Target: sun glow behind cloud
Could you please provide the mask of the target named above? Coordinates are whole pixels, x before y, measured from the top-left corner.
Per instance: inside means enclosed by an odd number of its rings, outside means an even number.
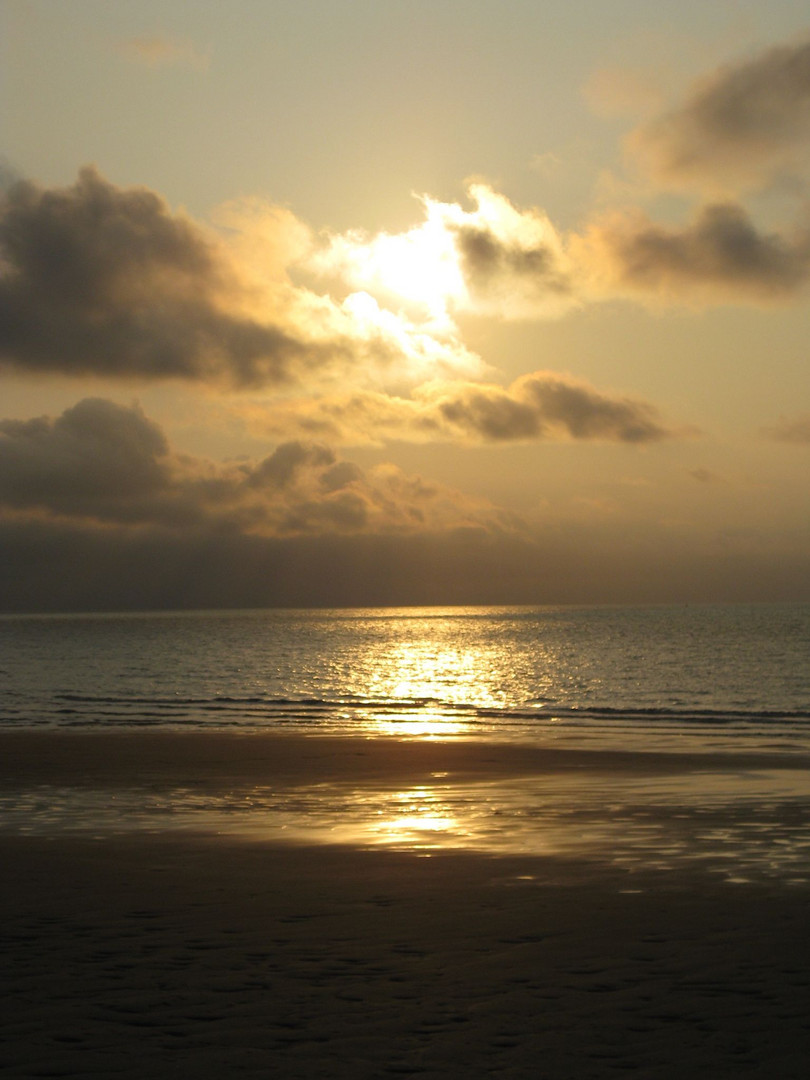
[[[448,305],[461,301],[466,292],[456,245],[437,211],[439,204],[424,199],[428,219],[422,224],[402,234],[381,233],[369,240],[359,233],[351,232],[332,238],[329,247],[315,261],[315,265],[327,271],[338,270],[346,280],[392,304],[406,307],[418,321],[430,323],[437,331],[451,329]]]
[[[356,230],[330,237],[325,247],[310,258],[309,265],[320,274],[335,275],[357,289],[368,292],[387,306],[406,310],[409,316],[436,334],[455,332],[455,314],[470,313],[507,318],[556,317],[578,302],[574,294],[573,277],[562,239],[544,213],[537,209],[518,209],[505,197],[484,183],[469,183],[466,191],[475,208],[467,210],[458,203],[442,202],[425,195],[418,198],[424,208],[424,222],[402,233],[370,236]]]

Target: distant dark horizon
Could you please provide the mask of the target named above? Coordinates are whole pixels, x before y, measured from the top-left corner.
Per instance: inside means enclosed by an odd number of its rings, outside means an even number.
[[[7,528],[0,547],[0,612],[12,613],[219,610],[230,609],[536,605],[557,604],[733,603],[810,602],[810,562],[698,558],[677,563],[649,558],[628,566],[621,553],[573,552],[513,540],[496,543],[482,536],[293,538],[283,540],[240,536],[180,537],[160,534],[112,539],[106,532],[68,530],[61,538],[48,529],[32,535],[30,526],[11,536]]]

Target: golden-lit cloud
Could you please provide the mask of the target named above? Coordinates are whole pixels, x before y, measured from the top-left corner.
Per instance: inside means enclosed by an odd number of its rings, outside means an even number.
[[[268,437],[315,437],[348,444],[379,444],[385,441],[483,443],[527,442],[568,439],[645,444],[690,433],[667,425],[653,405],[636,399],[604,394],[583,380],[544,370],[519,377],[508,388],[488,383],[427,383],[414,389],[409,398],[359,390],[349,394],[237,406],[240,415],[256,433]]]
[[[810,132],[810,42],[804,41],[770,48],[740,62],[722,67],[693,85],[682,104],[649,120],[629,137],[628,148],[655,181],[667,185],[704,187],[729,190],[762,187],[781,173],[807,169]]]
[[[47,189],[27,181],[14,182],[0,199],[0,366],[23,373],[92,376],[134,382],[177,380],[226,388],[305,387],[324,396],[337,384],[409,398],[413,389],[433,381],[475,381],[494,371],[463,342],[457,320],[463,314],[505,318],[553,318],[585,304],[621,296],[664,303],[763,302],[788,299],[801,290],[810,274],[810,229],[763,232],[737,202],[706,206],[685,226],[658,225],[640,210],[597,217],[578,234],[561,235],[539,209],[520,209],[484,183],[468,187],[473,209],[424,198],[425,221],[402,234],[340,234],[320,244],[292,212],[254,199],[221,209],[213,228],[174,211],[148,188],[117,188],[88,166],[72,187]],[[520,437],[546,437],[546,415]],[[526,402],[510,405],[516,431]],[[329,279],[327,290],[311,288],[312,274]],[[486,438],[487,423],[464,423]],[[497,399],[495,390],[481,388],[480,401]],[[446,416],[436,428],[448,430]]]
[[[404,307],[420,320],[440,331],[453,327],[453,315],[465,312],[501,318],[545,318],[559,316],[578,303],[570,266],[561,237],[542,210],[517,208],[504,196],[483,183],[471,183],[466,191],[475,208],[466,211],[459,203],[444,203],[423,195],[424,222],[400,234],[381,233],[373,236],[354,231],[330,237],[326,246],[312,257],[311,266],[322,273],[338,275],[353,287],[367,291],[394,307]]]
[[[608,295],[622,294],[651,297],[660,302],[710,303],[743,301],[764,302],[790,299],[806,285],[810,274],[810,230],[801,227],[786,233],[760,231],[740,205],[727,202],[702,207],[687,226],[666,226],[655,223],[642,211],[618,212],[596,220],[574,244],[583,266],[587,266],[594,289]]]
[[[424,198],[425,222],[401,234],[381,234],[371,237],[351,232],[334,237],[307,262],[318,271],[341,276],[351,287],[364,289],[390,308],[404,310],[436,340],[457,341],[456,317],[466,314],[506,319],[552,319],[586,305],[620,297],[661,304],[781,303],[800,294],[810,276],[810,229],[802,223],[779,229],[761,228],[741,203],[731,200],[700,205],[685,224],[660,224],[638,207],[598,214],[586,221],[579,232],[561,233],[539,209],[520,209],[485,184],[468,189],[476,210]]]
[[[338,457],[324,444],[298,441],[284,442],[263,460],[217,463],[173,451],[161,429],[136,406],[126,407],[104,399],[88,398],[55,417],[0,421],[0,511],[15,517],[46,514],[61,519],[110,524],[213,531],[228,529],[251,535],[284,536],[434,532],[465,527],[501,530],[509,518],[484,501],[383,464],[365,470]]]
[[[234,386],[273,385],[354,373],[361,380],[401,383],[443,375],[473,375],[483,370],[482,362],[453,336],[435,337],[394,312],[385,311],[370,297],[359,293],[339,302],[291,283],[285,262],[297,258],[306,244],[292,215],[276,208],[229,213],[230,235],[204,227],[184,214],[172,213],[160,196],[145,188],[117,188],[88,166],[71,188],[44,189],[28,181],[12,185],[0,203],[0,362],[20,371],[142,380],[176,379]],[[234,227],[241,221],[250,226],[249,238]]]

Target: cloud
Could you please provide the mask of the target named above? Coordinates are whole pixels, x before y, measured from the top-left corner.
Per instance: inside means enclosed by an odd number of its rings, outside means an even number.
[[[243,407],[242,414],[254,429],[266,435],[303,435],[352,444],[388,441],[484,443],[523,442],[566,439],[610,441],[641,444],[685,434],[666,425],[652,404],[626,397],[614,397],[601,393],[585,381],[540,370],[521,377],[507,387],[484,383],[429,383],[415,389],[409,399],[363,391],[341,396],[287,401]]]
[[[11,161],[0,153],[0,191],[5,191],[23,178],[19,171]]]
[[[28,420],[0,420],[0,504],[17,508],[43,506],[68,513],[99,512],[99,507],[118,506],[166,489],[168,482],[168,445],[162,431],[136,407],[126,408],[105,400],[85,399],[53,420],[44,417]]]
[[[507,527],[507,518],[488,503],[408,474],[388,463],[365,470],[340,459],[325,445],[288,441],[263,460],[217,463],[175,452],[160,429],[136,406],[126,407],[104,399],[85,399],[56,418],[0,421],[0,510],[17,517],[50,515],[60,519],[88,521],[100,525],[159,526],[165,528],[208,532],[225,530],[267,536],[414,532],[466,528],[500,529]]]
[[[465,212],[453,204],[439,204],[442,218],[454,239],[467,292],[460,305],[460,309],[508,318],[547,317],[561,314],[578,304],[573,268],[565,252],[562,239],[545,214],[536,208],[519,210],[506,198],[487,185],[471,184],[467,192],[476,205],[474,212]]]
[[[154,35],[144,35],[123,40],[118,43],[119,51],[128,59],[151,68],[169,66],[184,66],[206,71],[210,61],[209,53],[201,53],[191,41]]]
[[[703,303],[744,300],[766,302],[790,299],[805,286],[810,275],[810,231],[798,228],[790,235],[760,232],[740,205],[728,202],[701,207],[691,223],[681,228],[656,224],[640,211],[611,214],[594,222],[573,246],[591,274],[595,288],[609,294],[648,294],[663,302],[680,301]]]
[[[535,527],[484,502],[387,465],[363,469],[318,442],[295,440],[283,443],[264,459],[216,463],[176,452],[160,429],[136,406],[125,406],[102,399],[85,399],[59,416],[0,422],[0,608],[5,611],[356,605],[602,602],[649,600],[794,598],[810,589],[806,536],[708,535],[623,513],[620,507],[579,499],[584,514],[547,513]]]
[[[699,467],[688,471],[688,475],[699,483],[704,485],[720,483],[724,483],[723,478],[716,473],[704,467]]]
[[[186,217],[171,214],[163,200],[147,189],[118,189],[91,168],[84,168],[73,188],[44,190],[29,182],[16,183],[6,194],[0,218],[0,354],[7,363],[22,370],[146,378],[229,379],[235,382],[282,381],[295,361],[303,361],[304,345],[279,326],[262,324],[246,313],[250,296],[218,241]]]
[[[28,181],[12,185],[0,203],[0,361],[17,370],[144,380],[179,379],[235,386],[277,385],[313,377],[334,377],[349,370],[368,380],[425,378],[425,374],[477,373],[482,362],[454,339],[437,340],[363,296],[348,297],[342,304],[291,284],[285,263],[302,246],[301,227],[288,212],[268,207],[262,220],[254,207],[247,219],[251,240],[235,231],[239,214],[230,212],[231,241],[170,210],[159,196],[146,188],[119,189],[88,166],[71,188],[46,190]],[[262,258],[250,246],[261,246]]]
[[[466,189],[475,209],[467,210],[457,203],[444,203],[423,195],[424,222],[402,233],[370,236],[356,230],[329,237],[327,244],[312,256],[309,265],[322,274],[334,274],[385,302],[406,307],[435,330],[452,328],[454,315],[465,312],[501,318],[557,317],[580,303],[570,263],[561,238],[545,214],[537,209],[519,209],[485,183],[470,183]]]
[[[289,211],[253,199],[221,209],[215,230],[172,210],[148,188],[117,188],[88,166],[70,188],[44,189],[30,182],[15,182],[0,198],[0,370],[98,377],[132,383],[176,380],[228,389],[306,387],[327,396],[336,383],[408,396],[421,383],[478,379],[493,372],[462,341],[455,317],[467,313],[502,318],[554,318],[577,306],[620,295],[674,302],[770,301],[789,298],[805,284],[810,264],[810,231],[798,228],[793,235],[759,232],[741,208],[732,202],[706,207],[685,228],[658,226],[640,212],[596,219],[582,235],[561,236],[538,209],[519,209],[484,183],[469,186],[473,210],[424,198],[426,221],[406,233],[371,237],[345,233],[317,247],[308,228]],[[333,276],[334,296],[300,284],[312,272]],[[498,405],[516,417],[534,406],[520,401]],[[545,437],[548,418],[532,421]],[[433,424],[448,431],[450,414]]]
[[[465,313],[498,318],[554,318],[581,306],[620,297],[652,300],[660,304],[773,303],[792,299],[804,288],[810,275],[810,229],[802,225],[778,231],[760,229],[742,205],[730,200],[702,205],[685,225],[659,224],[638,208],[593,217],[580,233],[561,234],[539,209],[519,209],[485,184],[472,184],[468,190],[476,208],[471,211],[424,197],[425,222],[403,233],[368,236],[354,232],[334,236],[307,261],[318,272],[342,275],[351,287],[367,289],[365,302],[409,306],[418,327],[420,318],[432,342],[441,341],[442,333],[456,334],[455,318]]]
[[[740,200],[743,191],[762,189],[777,180],[800,181],[810,162],[810,41],[780,45],[721,68],[695,83],[679,106],[646,120],[628,137],[627,148],[656,187],[697,189],[705,200],[685,225],[658,224],[637,208],[592,219],[580,235],[568,238],[567,251],[588,283],[583,290],[593,300],[615,296],[648,297],[659,303],[768,303],[793,299],[805,286],[810,275],[810,231],[805,220],[776,230],[758,225]]]
[[[731,189],[762,187],[780,173],[806,168],[810,118],[810,41],[776,46],[734,65],[724,66],[694,85],[682,105],[647,122],[631,135],[627,146],[656,181],[667,185],[708,187]]]
[[[800,445],[810,445],[810,413],[795,417],[783,417],[774,425],[764,428],[762,433],[765,437],[774,441]]]

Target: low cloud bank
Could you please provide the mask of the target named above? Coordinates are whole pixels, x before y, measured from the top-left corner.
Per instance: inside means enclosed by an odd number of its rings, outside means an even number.
[[[26,514],[89,521],[99,525],[122,524],[192,530],[227,530],[269,536],[369,533],[379,534],[467,528],[494,530],[514,528],[509,517],[485,502],[385,464],[366,470],[339,458],[325,445],[295,441],[284,443],[263,460],[218,463],[175,452],[160,429],[136,407],[128,408],[103,399],[86,399],[56,418],[0,421],[0,510],[18,517]]]
[[[363,469],[317,441],[289,440],[261,460],[216,463],[176,452],[159,427],[138,408],[87,398],[58,417],[0,421],[0,611],[130,610],[211,607],[604,602],[728,599],[793,599],[810,594],[810,563],[804,538],[674,532],[670,523],[610,516],[528,523],[483,501],[386,465]]]
[[[466,529],[414,534],[326,534],[314,536],[271,537],[224,531],[179,530],[156,526],[134,529],[79,521],[0,519],[0,611],[104,611],[267,607],[273,606],[342,607],[429,605],[756,601],[810,599],[810,563],[806,544],[775,544],[760,550],[704,538],[670,543],[666,531],[641,536],[636,530],[620,537],[569,532],[528,537]]]

